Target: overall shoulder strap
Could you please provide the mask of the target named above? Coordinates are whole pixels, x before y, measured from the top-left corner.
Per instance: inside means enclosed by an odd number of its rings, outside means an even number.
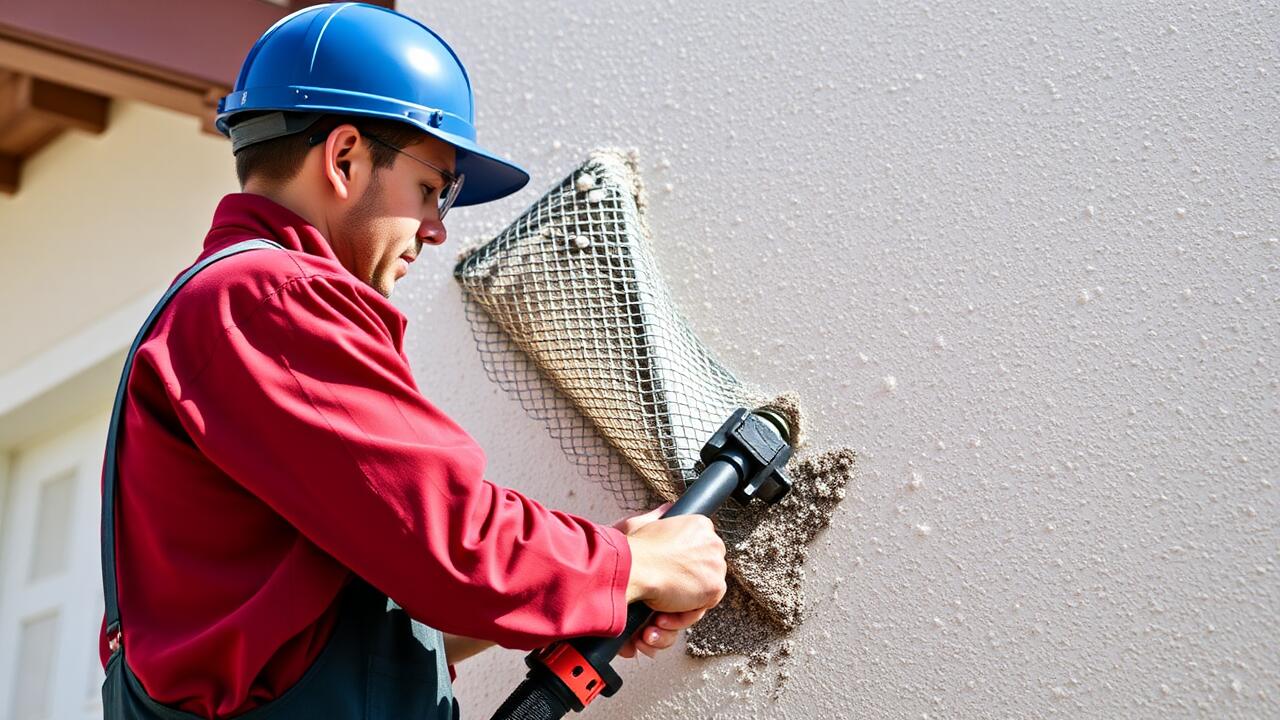
[[[264,239],[254,239],[236,243],[205,258],[182,274],[167,290],[147,317],[137,334],[126,356],[116,394],[108,432],[103,469],[101,528],[101,556],[107,630],[107,637],[111,638],[120,629],[115,551],[115,499],[117,482],[117,443],[121,426],[127,386],[135,354],[161,313],[175,294],[195,275],[213,263],[230,256],[250,250],[270,248],[285,249],[280,244]]]

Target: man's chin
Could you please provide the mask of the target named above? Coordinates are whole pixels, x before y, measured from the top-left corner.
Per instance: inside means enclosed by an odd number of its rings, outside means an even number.
[[[393,292],[396,279],[389,277],[378,277],[376,276],[369,279],[366,284],[384,297],[389,299]]]

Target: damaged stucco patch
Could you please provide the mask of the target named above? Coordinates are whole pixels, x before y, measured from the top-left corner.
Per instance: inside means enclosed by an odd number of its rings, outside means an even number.
[[[725,599],[689,631],[687,651],[696,656],[755,653],[796,627],[803,619],[806,606],[804,566],[808,559],[810,546],[820,531],[829,525],[831,517],[853,477],[856,465],[856,455],[849,447],[810,453],[793,462],[790,469],[794,485],[791,493],[774,508],[770,509],[744,540],[728,548],[735,575]]]

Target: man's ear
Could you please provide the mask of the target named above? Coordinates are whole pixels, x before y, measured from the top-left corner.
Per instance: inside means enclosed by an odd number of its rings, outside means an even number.
[[[352,124],[345,124],[337,127],[330,132],[323,147],[322,162],[326,179],[334,190],[338,198],[345,200],[350,198],[355,185],[364,181],[364,174],[368,172],[371,159],[361,141],[359,131]]]

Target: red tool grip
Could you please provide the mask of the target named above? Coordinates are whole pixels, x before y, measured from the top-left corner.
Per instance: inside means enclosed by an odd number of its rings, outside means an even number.
[[[577,649],[567,642],[559,642],[536,651],[535,657],[570,689],[584,708],[597,697],[606,686],[601,676],[581,654]]]

